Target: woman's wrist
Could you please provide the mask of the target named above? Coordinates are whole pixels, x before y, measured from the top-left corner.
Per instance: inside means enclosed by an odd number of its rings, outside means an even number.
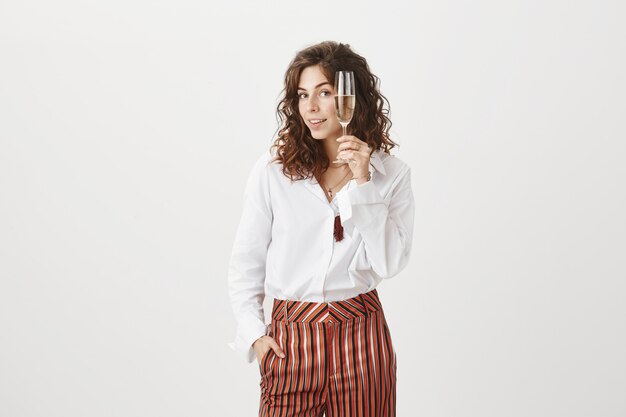
[[[362,184],[371,180],[371,172],[368,172],[367,175],[365,175],[357,177],[351,178],[355,180],[356,180],[357,184]]]

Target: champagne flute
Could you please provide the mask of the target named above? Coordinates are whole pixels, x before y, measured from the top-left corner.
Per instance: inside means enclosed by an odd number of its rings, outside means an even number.
[[[345,71],[337,71],[335,75],[335,103],[338,120],[342,127],[344,137],[346,134],[346,128],[352,119],[356,102],[355,95],[355,90],[354,73],[351,71]],[[347,163],[346,160],[336,158],[335,163]]]

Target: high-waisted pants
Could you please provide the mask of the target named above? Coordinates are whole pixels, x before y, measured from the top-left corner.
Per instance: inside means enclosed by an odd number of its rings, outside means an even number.
[[[260,417],[321,417],[325,412],[325,417],[388,417],[396,415],[396,355],[380,301],[376,289],[347,300],[323,303],[281,300],[274,300],[270,333],[285,353],[285,358],[279,358],[271,348],[262,358],[259,364],[261,379]]]

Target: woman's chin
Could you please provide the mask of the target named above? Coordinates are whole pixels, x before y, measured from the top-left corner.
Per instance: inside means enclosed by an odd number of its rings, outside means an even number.
[[[319,140],[324,140],[328,138],[329,137],[337,137],[341,136],[341,132],[340,132],[337,134],[326,133],[318,132],[311,132],[311,135],[314,139]]]
[[[326,135],[322,135],[316,132],[313,132],[311,136],[314,137],[312,138],[318,140],[322,140],[326,139]]]

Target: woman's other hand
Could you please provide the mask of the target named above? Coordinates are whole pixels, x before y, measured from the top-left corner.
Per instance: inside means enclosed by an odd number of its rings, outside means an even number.
[[[253,347],[258,362],[260,363],[262,359],[267,352],[272,349],[279,357],[284,358],[285,354],[274,339],[270,336],[262,336],[253,343]]]

